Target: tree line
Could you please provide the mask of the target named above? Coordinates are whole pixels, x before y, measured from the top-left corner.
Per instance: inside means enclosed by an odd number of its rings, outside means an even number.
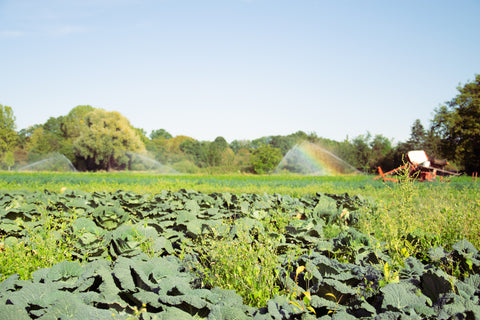
[[[425,128],[419,119],[413,122],[409,139],[403,142],[396,143],[380,134],[373,135],[367,132],[351,139],[336,141],[320,137],[313,133],[307,133],[300,131],[287,135],[267,136],[252,140],[235,140],[230,143],[220,136],[213,141],[199,141],[191,137],[181,135],[173,136],[164,129],[157,129],[148,134],[141,128],[134,128],[126,118],[116,111],[108,111],[87,105],[80,105],[73,108],[66,116],[52,117],[42,124],[37,124],[26,129],[16,131],[15,117],[12,107],[0,105],[0,167],[5,170],[14,169],[42,159],[48,154],[57,153],[63,154],[79,171],[118,170],[131,170],[132,153],[144,154],[181,172],[189,173],[206,172],[210,173],[247,172],[263,174],[271,172],[292,147],[305,140],[319,145],[333,153],[358,169],[366,173],[375,173],[379,165],[385,170],[396,168],[403,163],[406,152],[413,150],[425,150],[430,157],[445,158],[451,162],[451,169],[471,173],[480,169],[480,75],[476,75],[475,80],[457,88],[458,94],[451,100],[434,110],[434,115],[429,127]]]

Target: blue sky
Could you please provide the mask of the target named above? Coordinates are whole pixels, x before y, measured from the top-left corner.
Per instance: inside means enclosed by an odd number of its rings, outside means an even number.
[[[13,107],[18,129],[45,122],[50,117],[65,115],[75,106],[86,104],[123,114],[135,127],[142,128],[149,134],[152,130],[163,128],[174,135],[187,135],[199,140],[211,140],[222,135],[227,141],[258,138],[269,135],[286,135],[300,130],[339,141],[365,133],[380,134],[397,142],[409,139],[411,125],[418,117],[427,128],[435,108],[457,95],[456,86],[472,80],[480,71],[480,0],[407,0],[401,1],[367,0],[145,0],[0,0],[0,104]]]

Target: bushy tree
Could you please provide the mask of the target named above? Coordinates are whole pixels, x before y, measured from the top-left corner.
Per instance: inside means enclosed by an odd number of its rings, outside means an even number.
[[[480,170],[480,75],[476,75],[475,80],[458,87],[459,94],[450,101],[436,109],[434,118],[432,121],[432,127],[436,133],[441,137],[441,147],[444,156],[450,159],[455,160],[469,173]]]
[[[258,148],[254,150],[250,158],[250,164],[254,172],[259,174],[263,174],[272,172],[277,166],[283,157],[280,149],[272,147],[273,146],[266,144],[262,144]]]
[[[126,152],[144,152],[145,148],[135,129],[130,124],[128,120],[119,113],[115,111],[111,112],[100,109],[96,109],[85,115],[85,127],[81,132],[79,137],[74,141],[74,150],[77,157],[83,159],[88,170],[101,170],[122,169],[127,167],[129,159]]]

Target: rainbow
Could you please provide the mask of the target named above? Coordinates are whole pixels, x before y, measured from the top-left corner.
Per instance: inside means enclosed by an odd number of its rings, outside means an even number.
[[[317,145],[307,141],[303,141],[303,142],[294,146],[284,157],[276,168],[275,173],[281,173],[288,172],[309,175],[335,175],[358,174],[358,170],[331,152]]]

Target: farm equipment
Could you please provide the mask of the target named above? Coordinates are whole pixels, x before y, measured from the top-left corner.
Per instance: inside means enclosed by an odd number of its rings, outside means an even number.
[[[446,160],[429,159],[425,151],[423,150],[415,150],[413,151],[409,151],[406,156],[407,163],[395,169],[384,173],[381,167],[378,167],[379,175],[373,180],[382,179],[385,181],[391,181],[398,182],[398,179],[389,177],[391,175],[404,171],[408,171],[409,176],[417,178],[420,181],[431,181],[436,180],[437,175],[439,175],[441,179],[445,176],[454,175],[458,175],[458,173],[450,171],[444,169],[445,166],[449,164]]]

